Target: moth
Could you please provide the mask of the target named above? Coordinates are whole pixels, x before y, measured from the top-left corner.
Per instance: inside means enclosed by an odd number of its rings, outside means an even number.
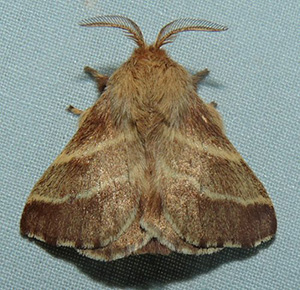
[[[227,27],[204,20],[186,19],[175,20],[162,28],[154,44],[146,45],[140,28],[133,21],[124,17],[111,15],[94,17],[80,24],[84,26],[115,27],[124,30],[137,46],[128,60],[108,78],[88,66],[85,70],[96,80],[101,96],[93,106],[84,111],[70,107],[71,112],[80,115],[79,129],[62,152],[35,185],[25,205],[20,224],[22,234],[56,246],[74,247],[81,254],[94,259],[109,261],[132,255],[149,253],[166,255],[172,252],[200,255],[213,253],[226,248],[254,247],[273,238],[277,227],[274,207],[264,187],[225,135],[223,123],[214,103],[204,103],[197,94],[197,85],[208,73],[208,69],[193,75],[168,56],[162,46],[173,41],[175,34],[186,31],[225,31]]]

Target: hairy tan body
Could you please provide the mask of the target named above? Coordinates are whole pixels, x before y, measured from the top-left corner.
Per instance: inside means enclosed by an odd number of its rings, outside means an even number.
[[[92,69],[87,69],[96,79],[100,91],[106,86],[105,90],[95,105],[84,112],[72,109],[76,113],[81,113],[80,125],[77,133],[35,186],[27,202],[21,221],[22,233],[54,245],[74,247],[83,254],[95,259],[112,260],[133,254],[151,253],[167,254],[172,251],[188,254],[204,254],[218,251],[225,247],[251,247],[270,239],[276,232],[276,219],[273,206],[263,186],[225,136],[221,118],[212,104],[205,104],[198,96],[195,89],[197,78],[192,76],[181,66],[169,58],[165,51],[154,46],[143,45],[135,50],[131,57],[109,78],[101,75]]]

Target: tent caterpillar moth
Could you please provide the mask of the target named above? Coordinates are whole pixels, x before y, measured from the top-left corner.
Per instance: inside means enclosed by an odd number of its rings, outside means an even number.
[[[82,254],[94,259],[109,261],[133,254],[167,254],[174,252],[189,254],[209,254],[227,247],[253,247],[272,238],[276,231],[276,217],[272,203],[264,187],[226,137],[222,121],[214,103],[206,104],[197,96],[196,86],[208,73],[208,69],[192,76],[180,65],[171,59],[161,47],[171,42],[177,33],[190,30],[209,31],[224,31],[226,27],[205,20],[185,19],[175,20],[162,28],[154,44],[150,45],[145,44],[140,28],[130,19],[119,16],[100,16],[84,21],[81,26],[104,26],[122,28],[137,45],[130,58],[109,77],[102,75],[92,68],[84,68],[95,80],[102,95],[93,106],[84,111],[70,107],[71,112],[81,115],[78,131],[34,187],[27,201],[21,220],[21,233],[52,245],[73,247]]]

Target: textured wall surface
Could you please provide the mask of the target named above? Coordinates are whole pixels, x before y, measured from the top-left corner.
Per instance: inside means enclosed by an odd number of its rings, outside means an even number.
[[[0,1],[0,39],[1,67],[0,90],[0,159],[1,163],[0,186],[1,203],[0,208],[1,223],[0,228],[0,289],[68,289],[131,288],[202,289],[296,289],[300,284],[299,272],[300,262],[299,237],[300,228],[299,169],[300,122],[299,81],[299,1],[193,1],[189,0],[171,1],[119,1],[115,0],[95,1]],[[81,20],[92,16],[106,14],[124,15],[134,20],[141,28],[147,41],[152,42],[161,27],[172,20],[183,17],[202,18],[228,25],[229,30],[222,33],[211,33],[189,32],[181,34],[174,43],[165,47],[173,58],[193,73],[206,67],[210,68],[211,74],[199,89],[199,93],[205,101],[216,101],[224,120],[229,138],[265,185],[274,203],[278,220],[278,232],[275,240],[254,250],[225,250],[215,255],[199,257],[172,255],[167,257],[153,256],[132,257],[109,263],[98,262],[79,256],[71,250],[51,248],[22,238],[19,233],[19,220],[27,197],[34,184],[76,131],[77,117],[65,112],[65,107],[70,104],[83,109],[93,104],[97,97],[96,87],[92,80],[83,73],[83,66],[89,65],[98,69],[105,74],[111,74],[131,53],[134,43],[126,38],[120,30],[109,28],[87,29],[76,25]]]

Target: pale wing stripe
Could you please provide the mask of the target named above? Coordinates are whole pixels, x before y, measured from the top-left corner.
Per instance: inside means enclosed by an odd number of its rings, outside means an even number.
[[[101,191],[103,191],[108,187],[112,186],[115,182],[122,183],[120,184],[124,183],[129,180],[128,179],[128,175],[123,175],[114,178],[108,181],[102,182],[98,185],[88,190],[84,190],[84,191],[76,195],[72,194],[69,194],[62,197],[54,197],[42,195],[40,195],[37,193],[33,193],[29,196],[28,201],[29,202],[37,201],[47,203],[59,204],[67,201],[70,199],[76,200],[83,199],[88,199],[92,197]]]
[[[245,206],[257,203],[264,204],[272,205],[270,199],[259,196],[255,198],[253,198],[245,199],[240,197],[229,195],[220,194],[216,192],[212,192],[206,189],[201,189],[201,185],[197,180],[197,179],[189,175],[176,172],[165,163],[160,163],[161,170],[163,174],[164,175],[170,178],[174,178],[184,180],[188,180],[193,187],[202,195],[202,194],[209,198],[213,200],[222,200],[231,201]]]
[[[267,204],[271,205],[271,204],[270,200],[263,197],[264,196],[259,196],[255,198],[247,199],[246,199],[239,197],[228,195],[219,194],[217,193],[206,190],[203,191],[205,195],[213,200],[221,200],[232,201],[246,206],[249,205],[258,203],[261,204]]]
[[[213,146],[203,145],[203,143],[193,140],[190,139],[183,135],[179,133],[177,133],[175,138],[180,142],[187,145],[192,148],[195,148],[200,151],[208,153],[214,156],[229,160],[235,162],[240,162],[242,159],[241,155],[236,151],[231,151],[223,149]]]
[[[99,143],[95,146],[89,145],[80,150],[77,150],[69,154],[67,154],[63,152],[58,156],[54,162],[54,164],[61,164],[69,162],[71,159],[76,158],[81,158],[86,156],[90,156],[97,152],[98,152],[108,147],[116,145],[122,142],[125,142],[125,137],[123,134],[119,134],[116,138]],[[126,142],[130,141],[129,139],[128,141],[128,136],[126,136]]]

